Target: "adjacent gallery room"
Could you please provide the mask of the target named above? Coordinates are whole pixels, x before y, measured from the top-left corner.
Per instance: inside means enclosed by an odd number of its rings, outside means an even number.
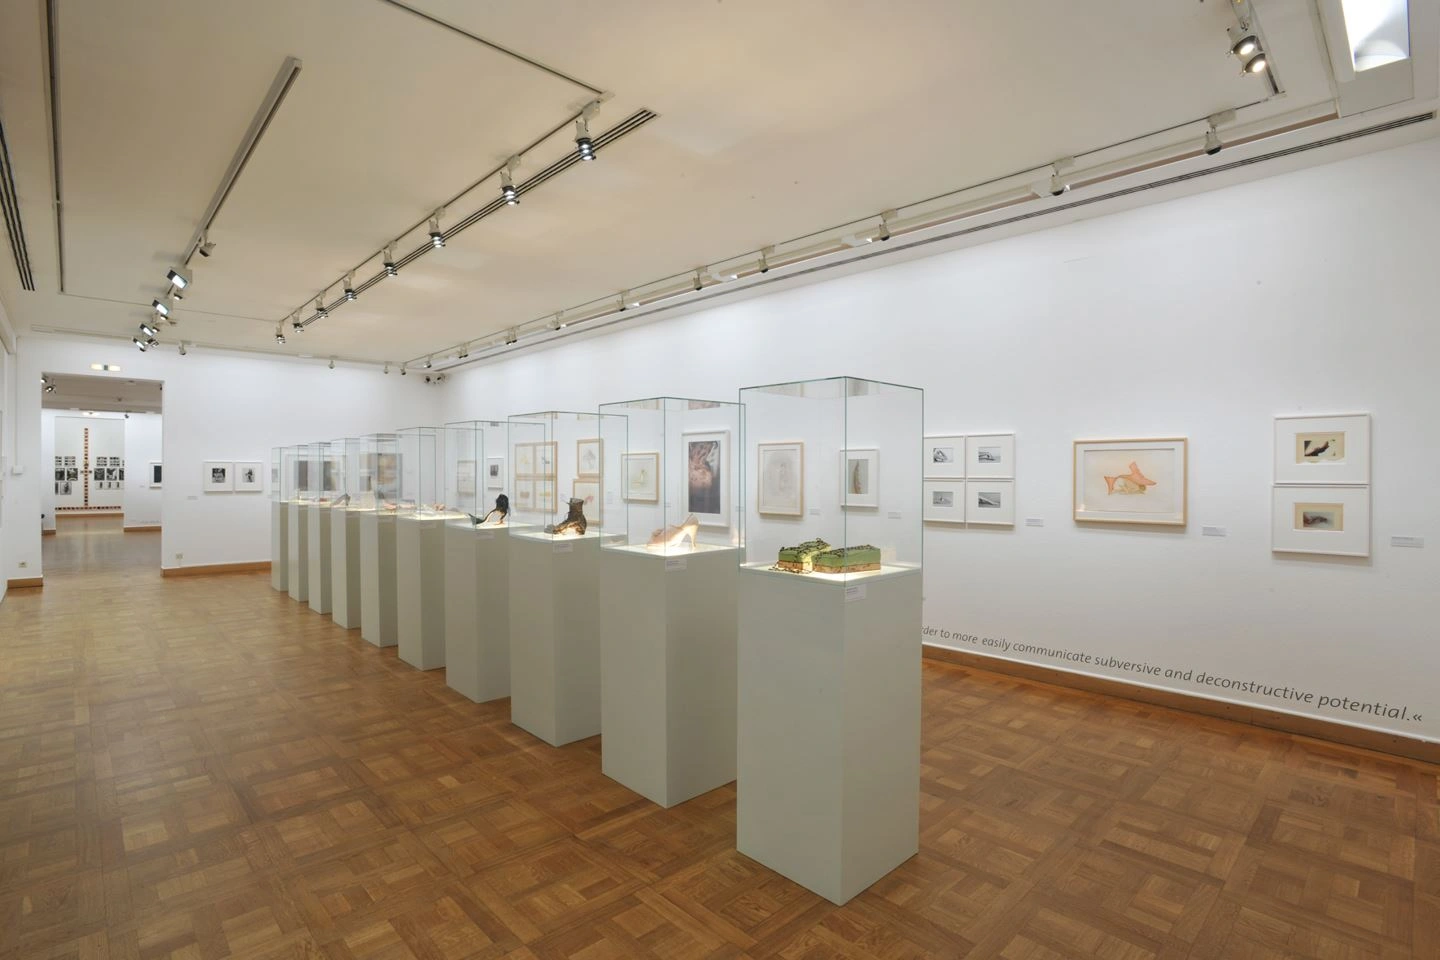
[[[0,7],[0,846],[0,960],[512,960],[662,958],[1389,960],[1440,957],[1440,542],[1436,252],[1440,250],[1440,3],[1435,0],[1187,0],[1173,3],[575,2],[9,0]]]

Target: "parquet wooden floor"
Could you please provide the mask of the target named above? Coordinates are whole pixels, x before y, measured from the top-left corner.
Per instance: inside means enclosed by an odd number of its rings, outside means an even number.
[[[924,666],[922,853],[841,909],[735,853],[733,786],[665,812],[600,775],[599,739],[554,750],[507,723],[507,702],[476,706],[444,687],[442,672],[420,673],[270,588],[263,574],[161,580],[153,566],[158,534],[129,534],[99,551],[64,532],[48,540],[45,590],[13,592],[0,608],[0,957],[4,960],[382,960],[700,958],[884,958],[1339,960],[1440,958],[1440,768],[937,663]],[[123,566],[129,551],[146,551],[142,566]]]

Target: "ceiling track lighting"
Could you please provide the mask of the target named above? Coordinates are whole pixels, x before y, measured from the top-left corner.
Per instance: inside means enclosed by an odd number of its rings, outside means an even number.
[[[897,217],[897,211],[892,209],[884,211],[880,214],[880,227],[878,235],[878,239],[883,242],[891,239],[891,233],[889,223],[891,219]]]
[[[274,338],[275,342],[279,345],[284,345],[286,342],[286,338],[283,331],[283,324],[277,324],[275,331]]]
[[[407,369],[405,364],[401,364],[399,372],[401,376],[407,376]]]
[[[344,280],[343,291],[344,300],[347,302],[352,302],[358,297],[354,288],[354,279],[353,274],[347,274]]]
[[[1048,191],[1051,196],[1058,197],[1069,191],[1070,187],[1068,180],[1062,177],[1061,171],[1074,165],[1074,158],[1067,157],[1059,159],[1051,164],[1052,174],[1048,183]]]
[[[445,240],[444,235],[440,228],[440,220],[444,214],[444,210],[439,210],[429,219],[429,237],[431,245],[435,249],[442,249],[445,245]]]
[[[183,290],[187,288],[190,282],[188,278],[174,269],[170,269],[167,274],[167,279],[170,285],[177,290]]]
[[[201,234],[200,242],[197,247],[197,252],[203,257],[208,258],[212,255],[216,245],[208,240],[208,232]]]
[[[132,341],[139,350],[142,353],[147,351],[147,341],[143,341],[137,337],[132,337]]]
[[[1246,75],[1252,75],[1261,74],[1267,71],[1268,67],[1268,58],[1263,51],[1256,54],[1244,63],[1242,69],[1242,73]]]
[[[156,336],[158,329],[150,325],[148,322],[142,321],[139,325],[139,329],[147,338]]]
[[[569,324],[564,318],[564,311],[556,313],[551,323],[551,328],[557,331],[565,329]]]
[[[427,357],[423,365],[425,369],[433,369],[433,357]]]
[[[504,341],[506,345],[513,345],[518,342],[519,337],[517,328],[512,328],[506,332]]]
[[[180,356],[187,356],[187,345],[185,341],[180,341],[178,345],[178,352]]]
[[[697,268],[694,275],[693,282],[693,291],[699,293],[703,288],[702,270]]]
[[[1237,114],[1235,110],[1231,109],[1214,114],[1207,118],[1207,130],[1204,138],[1203,147],[1205,154],[1212,156],[1217,155],[1224,147],[1219,135],[1218,128],[1221,124],[1232,123],[1236,120]]]
[[[514,206],[519,204],[518,190],[514,183],[513,177],[514,171],[518,168],[520,160],[518,156],[512,156],[507,162],[506,166],[501,172],[501,195],[507,205]]]
[[[171,308],[160,300],[154,298],[152,305],[153,311],[163,317],[169,317],[171,312]]]
[[[334,370],[336,365],[335,358],[331,357],[328,363],[328,369]]]
[[[758,269],[761,274],[768,273],[770,266],[768,258],[774,251],[774,246],[766,246],[760,250],[759,255]]]
[[[328,318],[328,311],[323,303],[323,295],[316,298],[315,305],[316,314],[315,319],[324,319]],[[303,329],[303,325],[297,323],[297,328]]]
[[[388,375],[390,371],[390,365],[387,361],[383,366],[382,372],[384,375]]]
[[[589,130],[589,122],[599,110],[600,100],[595,100],[585,106],[576,121],[575,136],[576,150],[580,161],[593,161],[596,156],[596,149]]]
[[[398,275],[398,269],[394,259],[394,244],[386,246],[383,253],[383,266],[384,272],[387,277],[394,277]]]

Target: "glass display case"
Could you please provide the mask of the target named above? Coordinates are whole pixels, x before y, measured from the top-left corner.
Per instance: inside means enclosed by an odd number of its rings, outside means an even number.
[[[446,504],[465,515],[463,519],[470,524],[493,526],[505,523],[510,509],[506,468],[508,425],[506,421],[473,420],[447,424],[445,428],[445,485],[443,497]]]
[[[445,429],[436,427],[409,427],[397,431],[399,451],[399,492],[397,504],[397,515],[410,516],[420,519],[459,519],[464,515],[447,505],[445,498],[446,474]]]
[[[616,467],[602,475],[601,495],[606,513],[604,548],[672,555],[736,548],[741,544],[741,519],[744,501],[740,467],[743,439],[740,403],[664,397],[601,405],[601,438]]]
[[[362,436],[359,443],[359,462],[356,477],[356,493],[352,501],[356,509],[372,511],[377,510],[394,510],[399,497],[400,473],[400,455],[398,434],[392,433],[376,433]]]
[[[843,377],[744,388],[740,392],[745,443],[742,466],[745,492],[740,535],[745,569],[840,582],[875,578],[919,569],[922,561],[922,497],[923,389],[871,380]]]
[[[282,484],[281,480],[283,468],[282,464],[284,459],[283,452],[285,448],[280,446],[272,447],[270,463],[270,475],[269,494],[272,501],[280,502],[285,499],[282,493]]]
[[[508,465],[510,503],[515,523],[535,526],[524,535],[545,538],[598,538],[608,522],[616,522],[606,514],[615,505],[602,497],[605,475],[618,475],[620,447],[605,442],[605,434],[612,434],[615,427],[601,427],[615,418],[608,414],[556,411],[517,415],[508,418]]]
[[[302,464],[307,454],[307,444],[285,446],[279,449],[280,456],[279,469],[280,481],[278,487],[280,491],[280,499],[286,503],[303,499],[303,481],[306,477],[302,469]]]
[[[357,497],[361,456],[361,442],[359,438],[340,438],[325,443],[325,456],[329,465],[330,477],[328,481],[331,491],[329,495],[333,506],[339,508],[353,508]]]

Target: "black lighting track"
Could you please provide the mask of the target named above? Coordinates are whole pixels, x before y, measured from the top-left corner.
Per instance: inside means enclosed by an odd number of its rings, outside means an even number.
[[[14,182],[12,164],[3,122],[0,122],[0,208],[3,212],[7,234],[18,275],[23,289],[32,292],[36,289],[22,222],[17,190]]]
[[[564,155],[526,180],[515,182],[517,196],[521,197],[561,173],[582,162],[576,150],[568,150]],[[638,129],[659,115],[642,108],[612,128],[593,138],[596,152]],[[497,196],[441,233],[445,242],[508,205],[503,196]],[[437,249],[428,238],[423,244],[393,261],[398,271]],[[379,272],[356,284],[353,288],[357,296],[387,277],[387,272],[382,268]],[[327,314],[348,302],[342,294],[334,302],[324,305]],[[313,312],[299,323],[304,328],[321,317],[318,310]]]

